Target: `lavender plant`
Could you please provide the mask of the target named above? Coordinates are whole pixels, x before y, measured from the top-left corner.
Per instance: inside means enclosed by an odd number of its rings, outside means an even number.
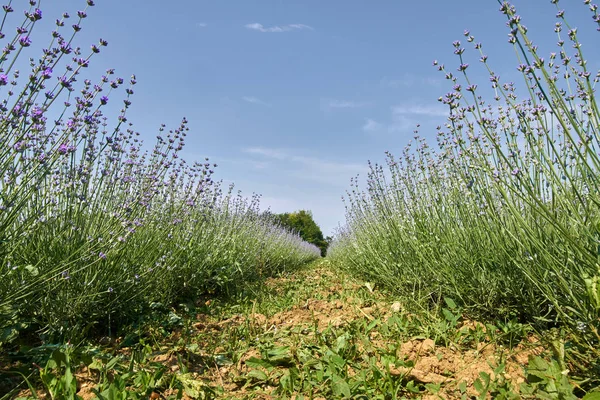
[[[212,178],[215,165],[208,162],[189,164],[179,158],[188,130],[185,118],[177,129],[169,130],[161,126],[154,147],[148,151],[126,116],[137,79],[132,75],[115,126],[111,127],[104,110],[109,101],[115,101],[112,92],[126,84],[124,79],[115,77],[112,68],[96,82],[82,77],[92,58],[108,43],[101,39],[86,51],[74,44],[92,1],[72,19],[67,12],[57,21],[48,46],[39,59],[30,59],[28,76],[24,78],[16,68],[32,43],[31,33],[43,14],[36,1],[31,0],[23,22],[17,24],[16,34],[8,39],[0,57],[0,144],[0,328],[3,332],[0,343],[8,341],[23,329],[35,329],[50,337],[75,338],[91,329],[107,334],[119,324],[142,312],[152,302],[170,303],[183,296],[192,296],[207,290],[232,288],[258,275],[298,266],[319,256],[319,250],[274,224],[259,212],[258,197],[248,200],[224,190]],[[13,9],[10,3],[3,7],[4,17],[0,25],[0,39],[13,21]]]
[[[355,180],[346,197],[347,224],[330,248],[329,255],[351,269],[420,302],[450,297],[461,302],[474,316],[493,319],[517,318],[546,328],[559,325],[570,331],[575,350],[569,353],[572,358],[597,371],[600,321],[600,241],[599,142],[600,114],[595,92],[600,72],[589,71],[577,35],[577,30],[568,24],[557,0],[551,0],[557,7],[555,32],[558,37],[558,51],[545,59],[539,54],[514,6],[502,1],[500,11],[507,17],[510,43],[514,46],[524,80],[522,86],[511,82],[503,83],[490,65],[482,46],[468,30],[464,33],[466,42],[473,46],[490,79],[495,101],[488,103],[479,93],[478,86],[470,80],[462,42],[454,42],[454,52],[458,58],[457,74],[435,60],[434,65],[453,86],[453,90],[438,100],[450,108],[447,123],[437,131],[437,149],[432,148],[415,132],[415,143],[408,146],[399,159],[387,153],[387,166],[371,165],[366,191],[361,191]],[[600,24],[597,6],[586,0],[595,24]],[[520,101],[517,91],[521,86],[528,94]]]

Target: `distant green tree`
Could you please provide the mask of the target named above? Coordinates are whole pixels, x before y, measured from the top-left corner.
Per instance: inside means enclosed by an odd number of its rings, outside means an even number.
[[[314,220],[311,211],[301,210],[291,213],[275,214],[275,219],[283,226],[299,234],[302,239],[317,246],[321,251],[321,255],[325,256],[328,245],[328,243],[325,239],[321,230]]]

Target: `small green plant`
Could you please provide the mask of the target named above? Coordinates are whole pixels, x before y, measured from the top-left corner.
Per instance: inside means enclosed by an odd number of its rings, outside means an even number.
[[[53,399],[79,399],[80,397],[76,395],[77,391],[77,381],[74,375],[74,369],[71,360],[71,350],[70,346],[64,346],[53,351],[50,358],[44,367],[40,369],[40,379],[47,394]]]
[[[573,385],[569,382],[568,375],[570,371],[561,369],[559,361],[554,360],[548,361],[536,356],[530,358],[528,366],[526,370],[527,374],[527,381],[521,385],[521,393],[532,398],[547,399],[558,399],[573,400],[579,398],[573,394]]]
[[[486,399],[490,396],[495,399],[507,400],[508,399],[518,399],[522,398],[519,394],[515,392],[511,383],[505,377],[505,364],[502,363],[493,370],[493,376],[485,372],[480,372],[479,376],[475,381],[473,385],[479,394],[479,399]],[[461,393],[465,394],[464,385],[461,389]]]

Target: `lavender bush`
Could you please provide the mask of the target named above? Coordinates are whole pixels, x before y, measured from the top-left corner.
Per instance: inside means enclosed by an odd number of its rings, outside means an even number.
[[[150,302],[169,304],[183,296],[192,296],[210,289],[227,289],[259,275],[298,266],[318,257],[320,250],[274,224],[258,210],[258,197],[247,200],[229,190],[225,191],[212,178],[214,165],[207,162],[189,164],[179,158],[188,129],[185,118],[177,129],[168,131],[162,126],[153,149],[145,151],[140,136],[125,117],[136,80],[134,75],[129,79],[123,106],[113,128],[103,111],[110,101],[116,101],[112,92],[126,84],[110,70],[96,82],[81,77],[92,57],[108,44],[101,39],[86,51],[74,45],[74,40],[93,1],[87,0],[87,8],[70,17],[66,13],[58,20],[49,45],[38,60],[31,59],[27,77],[15,69],[32,43],[31,31],[43,15],[33,0],[14,36],[7,39],[4,32],[11,28],[13,10],[10,4],[3,6],[4,17],[0,26],[0,38],[7,40],[0,59],[0,191],[0,331],[0,345],[14,338],[21,329],[35,329],[51,337],[74,338],[92,329],[104,332],[144,311]]]
[[[568,354],[576,360],[590,362],[598,370],[600,314],[600,218],[599,145],[600,113],[594,92],[600,73],[588,70],[575,29],[568,24],[557,0],[551,0],[557,7],[555,32],[558,37],[558,51],[543,59],[514,8],[509,2],[501,2],[501,11],[508,19],[509,41],[515,48],[527,95],[519,101],[516,84],[502,82],[490,66],[482,47],[469,32],[465,32],[465,41],[474,48],[489,76],[495,100],[490,104],[480,95],[476,84],[470,81],[462,43],[454,42],[455,53],[459,59],[457,72],[451,72],[436,61],[435,65],[453,85],[453,90],[439,99],[450,111],[446,124],[438,129],[436,150],[417,135],[415,142],[407,147],[399,159],[387,153],[387,166],[372,165],[366,191],[361,191],[354,181],[347,197],[347,224],[330,248],[329,255],[359,274],[383,283],[394,290],[418,301],[439,301],[442,296],[460,300],[473,316],[505,320],[516,318],[543,327],[561,326],[570,330],[573,351]],[[596,26],[600,24],[597,6],[586,0]]]

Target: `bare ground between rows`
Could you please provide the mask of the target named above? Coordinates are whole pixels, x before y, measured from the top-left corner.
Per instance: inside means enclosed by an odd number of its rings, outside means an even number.
[[[187,358],[186,368],[194,379],[221,392],[218,398],[241,399],[277,399],[277,381],[250,385],[244,378],[250,370],[246,363],[250,358],[261,358],[260,338],[272,337],[273,346],[290,346],[292,352],[298,343],[309,344],[316,341],[319,334],[327,330],[339,333],[358,323],[377,321],[384,322],[395,316],[403,315],[410,320],[400,303],[368,284],[351,279],[321,263],[311,268],[290,276],[266,279],[264,286],[276,296],[290,296],[290,291],[294,291],[292,304],[284,308],[271,307],[259,313],[262,304],[255,304],[250,311],[219,318],[209,313],[197,314],[192,323],[191,340],[197,345],[196,358]],[[442,389],[435,395],[414,395],[423,398],[456,398],[458,385],[462,382],[466,383],[468,396],[476,394],[473,384],[482,371],[494,378],[494,368],[502,361],[505,365],[504,376],[516,389],[524,380],[524,369],[530,356],[541,354],[543,350],[533,335],[510,349],[485,340],[471,346],[451,344],[447,346],[437,345],[431,338],[417,337],[391,337],[380,332],[376,326],[357,342],[358,349],[368,357],[376,357],[395,345],[398,359],[413,362],[411,367],[384,366],[378,359],[377,364],[392,376],[422,384],[438,384]],[[181,372],[181,348],[172,345],[181,341],[182,332],[176,330],[151,360],[167,366],[173,375]],[[241,329],[252,332],[257,341],[249,340],[236,346],[236,361],[225,366],[214,362],[214,355],[229,351],[224,341],[235,331]],[[85,400],[95,398],[91,390],[97,383],[95,377],[86,369],[77,372],[79,393]],[[480,323],[462,320],[456,328],[466,333],[485,328]],[[118,351],[127,356],[130,349],[124,348]],[[349,376],[359,373],[349,366]],[[155,394],[157,398],[164,398],[168,392]],[[184,399],[192,398],[184,395]]]
[[[267,287],[281,293],[295,280],[314,289],[302,293],[293,306],[270,315],[256,312],[236,315],[216,322],[206,315],[198,315],[194,328],[203,333],[216,334],[243,325],[249,326],[259,335],[286,332],[301,336],[304,343],[314,340],[315,333],[328,329],[342,330],[354,322],[379,320],[384,321],[393,316],[403,313],[402,305],[369,285],[352,280],[340,279],[340,275],[328,268],[318,267],[291,278],[269,278],[265,283]],[[483,371],[494,377],[494,369],[501,361],[506,365],[505,378],[513,383],[515,388],[524,381],[524,369],[530,356],[541,354],[543,350],[534,337],[529,338],[511,349],[488,342],[481,342],[473,348],[461,348],[453,345],[446,347],[437,345],[429,338],[404,340],[399,347],[398,357],[414,363],[413,367],[390,368],[390,374],[420,383],[441,384],[446,389],[431,398],[451,398],[459,382],[466,382],[468,395],[474,395],[473,383]],[[197,378],[212,386],[221,386],[225,392],[224,398],[277,399],[276,386],[250,387],[239,384],[239,378],[250,372],[244,361],[254,357],[260,357],[260,351],[251,343],[234,365],[211,368],[196,374]],[[397,340],[383,335],[375,329],[368,333],[369,346],[362,346],[361,350],[373,355],[390,345],[398,345]],[[457,329],[465,331],[474,330],[483,325],[471,321],[462,321]],[[274,345],[279,346],[291,345],[294,341],[284,334],[276,336]],[[169,363],[176,369],[177,358],[173,355],[163,355],[158,360]],[[369,291],[370,302],[356,294],[360,291]]]

